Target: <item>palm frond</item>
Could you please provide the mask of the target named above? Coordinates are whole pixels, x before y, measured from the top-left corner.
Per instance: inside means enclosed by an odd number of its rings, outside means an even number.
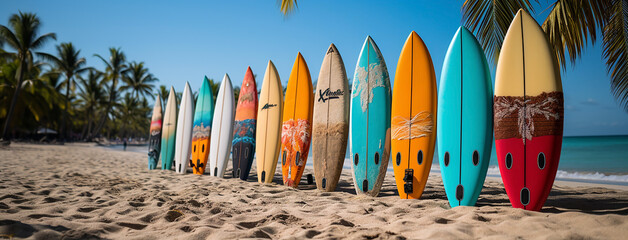
[[[7,27],[3,25],[0,25],[0,37],[4,39],[4,40],[9,46],[17,51],[19,51],[20,48],[21,50],[21,46],[19,41],[13,32]]]
[[[606,10],[610,8],[610,1],[590,0],[559,0],[550,6],[552,9],[542,26],[548,37],[550,43],[553,47],[555,56],[559,64],[563,69],[567,66],[566,55],[569,54],[569,59],[572,64],[580,57],[583,49],[591,42],[591,44],[595,43],[597,36],[596,30],[601,29],[605,25],[608,18]]]
[[[36,49],[41,47],[47,42],[51,40],[56,40],[56,34],[54,33],[47,33],[40,36],[31,43],[32,48]]]
[[[529,0],[502,0],[498,1],[490,0],[466,0],[463,4],[462,8],[464,25],[476,35],[484,50],[488,59],[492,59],[494,64],[496,64],[499,56],[504,37],[509,27],[512,20],[520,8],[528,12],[535,12]]]
[[[53,55],[48,53],[42,52],[36,52],[36,55],[42,59],[46,61],[50,62],[58,66],[62,64],[60,59]]]
[[[611,90],[613,94],[623,108],[628,111],[628,30],[628,0],[614,0],[611,7],[609,8],[609,15],[610,14],[608,22],[603,30],[603,54],[606,60],[607,65],[607,69],[611,76]]]
[[[284,16],[286,16],[291,13],[297,8],[298,8],[297,0],[277,0],[278,5],[280,6],[280,10]]]

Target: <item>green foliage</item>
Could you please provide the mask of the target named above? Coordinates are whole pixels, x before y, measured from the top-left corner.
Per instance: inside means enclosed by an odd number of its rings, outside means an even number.
[[[47,128],[56,129],[61,133],[67,132],[69,136],[80,136],[80,140],[90,140],[97,136],[120,137],[140,137],[147,138],[149,125],[148,117],[151,111],[146,95],[153,97],[154,83],[158,81],[141,62],[127,62],[125,54],[118,48],[109,48],[110,56],[106,59],[99,55],[95,54],[106,66],[102,72],[92,67],[85,67],[87,61],[80,56],[80,51],[70,43],[62,43],[56,46],[56,55],[34,51],[56,37],[53,32],[39,36],[38,32],[40,23],[35,14],[19,12],[10,18],[8,27],[0,25],[0,47],[8,47],[16,52],[7,52],[4,48],[0,48],[0,120],[7,126],[12,126],[9,133],[15,133],[19,136],[33,134],[36,129],[43,126]],[[47,62],[35,62],[33,55],[38,56]],[[63,124],[66,117],[69,124]],[[11,105],[14,110],[11,114]]]
[[[543,28],[553,49],[556,60],[564,70],[568,63],[567,57],[572,65],[579,59],[584,48],[596,42],[598,31],[602,33],[603,39],[603,55],[606,60],[607,69],[611,77],[611,91],[624,110],[628,111],[628,46],[626,42],[628,38],[628,0],[556,0],[550,5],[551,11],[543,23]],[[480,0],[466,0],[462,7],[464,25],[475,33],[489,59],[496,65],[503,39],[512,20],[519,9],[534,13],[534,9],[529,0],[504,0],[500,1]]]

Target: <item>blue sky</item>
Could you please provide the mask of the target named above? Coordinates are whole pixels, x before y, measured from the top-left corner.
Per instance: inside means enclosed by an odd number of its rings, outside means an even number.
[[[407,36],[413,29],[421,36],[431,52],[438,80],[447,48],[454,33],[461,24],[461,1],[446,0],[442,1],[299,1],[299,9],[288,17],[283,17],[274,0],[188,1],[78,1],[1,0],[0,5],[0,24],[6,25],[10,16],[18,11],[33,12],[39,16],[43,24],[41,33],[56,32],[58,39],[41,50],[54,53],[54,44],[70,41],[81,50],[89,65],[102,69],[104,65],[92,54],[96,53],[108,57],[108,47],[121,47],[130,61],[143,61],[153,74],[160,79],[159,84],[172,85],[180,92],[188,80],[195,91],[199,88],[204,75],[219,81],[225,73],[229,74],[235,87],[241,84],[247,65],[252,67],[259,85],[268,60],[272,60],[280,73],[282,83],[286,83],[297,53],[301,52],[307,61],[313,80],[317,78],[323,56],[329,44],[333,42],[342,54],[349,78],[353,77],[356,61],[365,36],[370,35],[376,41],[386,61],[390,75],[393,80],[399,54]],[[569,66],[562,73],[565,102],[565,136],[628,134],[628,113],[621,109],[610,93],[610,84],[600,42],[588,47],[575,65]],[[548,12],[540,13],[548,6],[540,6],[533,16],[542,20]]]

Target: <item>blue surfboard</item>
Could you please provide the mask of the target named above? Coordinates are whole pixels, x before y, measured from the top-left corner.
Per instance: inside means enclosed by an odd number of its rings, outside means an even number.
[[[385,62],[375,42],[368,36],[363,45],[356,67],[352,88],[350,118],[350,127],[352,162],[352,170],[355,189],[358,194],[367,194],[373,196],[377,196],[381,188],[388,166],[390,151],[390,125],[391,103],[391,90],[389,76]]]
[[[492,111],[492,87],[491,76],[483,50],[474,35],[465,28],[460,26],[451,42],[444,61],[439,87],[438,102],[437,137],[439,162],[446,194],[451,206],[474,206],[478,198],[484,183],[491,153],[493,124]]]

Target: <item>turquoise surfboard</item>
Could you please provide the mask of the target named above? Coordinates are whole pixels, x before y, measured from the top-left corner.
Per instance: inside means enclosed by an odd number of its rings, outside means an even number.
[[[373,196],[377,196],[381,188],[388,166],[390,151],[390,125],[391,103],[391,90],[388,72],[383,57],[374,41],[368,36],[363,45],[356,67],[352,88],[350,118],[350,127],[352,162],[352,170],[355,189],[358,194],[367,194]]]
[[[451,42],[444,61],[439,87],[438,102],[437,136],[438,156],[445,191],[451,207],[462,206],[474,206],[478,198],[484,183],[491,155],[493,122],[492,113],[492,85],[490,71],[483,50],[474,35],[465,28],[460,26]]]
[[[176,136],[177,114],[177,102],[175,90],[171,86],[167,101],[162,124],[161,156],[162,166],[162,170],[171,170],[173,162],[175,149]]]
[[[209,151],[211,128],[214,112],[214,103],[212,90],[208,78],[205,76],[200,89],[199,90],[194,113],[192,135],[192,157],[189,164],[192,168],[194,174],[203,174],[207,166]]]

